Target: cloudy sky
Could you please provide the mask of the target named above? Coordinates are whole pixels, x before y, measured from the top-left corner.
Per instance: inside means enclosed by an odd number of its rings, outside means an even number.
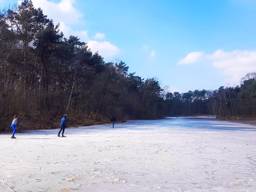
[[[57,23],[60,23],[61,29],[67,37],[72,34],[77,36],[82,40],[87,42],[92,51],[101,53],[107,61],[115,61],[124,60],[130,67],[130,72],[135,72],[145,78],[154,77],[159,80],[162,86],[166,86],[170,90],[186,91],[196,89],[215,89],[222,85],[230,86],[239,84],[241,77],[250,72],[256,72],[256,0],[144,0],[33,0],[34,6],[42,8],[45,13]],[[0,0],[0,9],[7,8],[19,3],[17,0]]]

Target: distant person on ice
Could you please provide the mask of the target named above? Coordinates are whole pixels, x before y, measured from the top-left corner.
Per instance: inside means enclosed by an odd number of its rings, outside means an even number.
[[[17,115],[14,115],[14,117],[11,123],[10,127],[12,130],[12,134],[11,138],[14,139],[16,139],[15,135],[16,133],[17,126],[18,122],[18,118]]]
[[[113,115],[111,118],[112,126],[113,129],[115,126],[116,119]]]
[[[65,129],[67,126],[67,114],[65,114],[61,117],[60,124],[60,129],[58,133],[58,137],[60,137],[60,134],[62,137],[66,137],[64,135]]]

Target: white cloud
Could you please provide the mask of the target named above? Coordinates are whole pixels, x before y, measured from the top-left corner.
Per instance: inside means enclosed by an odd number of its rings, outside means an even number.
[[[35,7],[37,8],[41,8],[46,15],[55,22],[55,24],[59,23],[60,29],[64,34],[67,37],[71,35],[78,36],[82,41],[87,42],[87,46],[91,49],[92,52],[97,52],[102,55],[106,59],[111,60],[120,53],[120,49],[109,41],[105,40],[105,34],[99,32],[95,34],[91,39],[87,31],[84,26],[86,20],[81,12],[76,8],[75,3],[76,5],[76,0],[59,0],[58,2],[54,2],[50,0],[32,0]],[[22,0],[18,0],[19,4]]]
[[[100,40],[100,41],[105,39],[105,34],[100,32],[97,32],[94,36],[95,41],[96,40]]]
[[[68,25],[72,25],[75,24],[80,23],[80,19],[84,16],[75,8],[75,0],[60,0],[59,2],[55,2],[48,0],[32,0],[35,7],[40,8],[38,7],[42,8],[45,13],[56,22],[60,21],[64,22]]]
[[[103,41],[89,40],[91,41],[88,41],[87,45],[93,53],[97,52],[101,55],[106,59],[112,59],[120,53],[120,49],[116,46],[110,42],[105,40]]]
[[[226,84],[231,85],[235,85],[239,84],[242,77],[251,72],[256,72],[256,51],[241,50],[225,51],[221,50],[217,50],[211,53],[195,52],[188,53],[184,58],[179,61],[179,64],[191,64],[201,62],[207,63],[211,65],[222,73],[223,73],[226,79]],[[197,53],[199,54],[194,54]]]
[[[88,41],[87,44],[88,48],[94,53],[98,52],[101,55],[106,59],[108,60],[112,60],[117,57],[120,53],[120,49],[117,46],[106,40],[105,39],[105,34],[101,32],[97,32],[94,36],[93,39]]]
[[[76,36],[80,38],[80,40],[85,41],[87,41],[89,39],[88,34],[89,33],[85,30],[76,30],[72,29],[72,27],[71,26],[66,24],[65,22],[61,21],[59,23],[59,27],[60,31],[62,31],[66,37],[72,36],[70,35]]]
[[[60,27],[60,29],[64,34],[66,36],[74,35],[79,37],[82,41],[86,41],[88,38],[87,31],[82,29],[78,29],[77,25],[78,26],[83,26],[82,20],[83,22],[83,17],[82,13],[77,9],[76,10],[75,4],[76,0],[61,0],[57,2],[55,2],[48,0],[32,0],[35,7],[37,8],[41,8],[46,15],[55,22],[55,24],[59,23]]]
[[[182,59],[177,63],[181,64],[191,64],[197,62],[203,57],[204,53],[202,52],[192,52],[188,54]]]

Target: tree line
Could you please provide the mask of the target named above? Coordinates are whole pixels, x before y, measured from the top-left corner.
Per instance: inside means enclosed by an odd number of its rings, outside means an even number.
[[[25,0],[14,10],[8,10],[1,13],[0,18],[0,112],[0,127],[1,131],[8,129],[8,125],[13,114],[19,114],[22,121],[21,125],[22,129],[28,128],[32,129],[52,127],[57,126],[58,118],[64,113],[68,113],[71,124],[86,124],[96,122],[107,122],[113,116],[120,120],[144,118],[158,118],[164,116],[164,102],[163,91],[156,79],[144,79],[128,71],[128,66],[123,62],[116,63],[110,62],[105,62],[103,58],[97,53],[92,53],[85,43],[80,41],[78,37],[72,36],[66,38],[56,25],[45,15],[41,9],[36,9],[33,5],[31,0]]]
[[[221,87],[217,90],[213,92],[213,96],[209,99],[209,104],[210,102],[211,109],[218,117],[223,118],[255,118],[256,116],[256,73],[249,73],[242,79],[241,84],[241,85],[234,87]]]
[[[34,8],[31,0],[23,0],[17,9],[4,11],[0,15],[0,131],[8,130],[9,122],[14,114],[19,115],[21,120],[21,128],[37,129],[57,126],[58,118],[64,113],[68,113],[71,125],[82,125],[108,122],[113,116],[119,120],[136,119],[154,119],[166,116],[197,115],[216,115],[221,118],[234,117],[254,117],[256,113],[256,74],[247,75],[240,86],[227,88],[221,87],[216,91],[201,90],[189,91],[185,93],[174,92],[174,93],[164,91],[157,80],[153,78],[146,79],[129,72],[128,66],[123,62],[114,63],[105,61],[98,53],[92,53],[85,43],[80,41],[78,37],[72,36],[66,38],[56,25],[39,9]]]
[[[215,115],[219,118],[224,119],[252,118],[256,118],[256,73],[249,73],[241,80],[241,85],[234,87],[221,87],[217,90],[212,91],[202,90],[189,91],[181,94],[177,92],[171,93],[166,94],[165,104],[168,105],[168,114],[173,116],[192,115]]]

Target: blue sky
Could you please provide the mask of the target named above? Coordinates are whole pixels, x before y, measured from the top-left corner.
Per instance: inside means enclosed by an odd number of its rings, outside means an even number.
[[[107,60],[117,61],[121,59],[125,61],[129,66],[131,72],[135,72],[145,78],[154,77],[159,80],[162,86],[166,86],[171,90],[185,91],[196,89],[215,89],[222,85],[235,85],[239,83],[242,76],[249,72],[256,72],[256,0],[158,0],[140,0],[136,1],[128,0],[48,0],[32,0],[37,7],[41,7],[45,12],[59,22],[61,22],[62,30],[68,35],[73,33],[89,44],[93,51],[98,51],[104,55]],[[0,0],[1,4],[1,8],[7,7],[17,1]]]

